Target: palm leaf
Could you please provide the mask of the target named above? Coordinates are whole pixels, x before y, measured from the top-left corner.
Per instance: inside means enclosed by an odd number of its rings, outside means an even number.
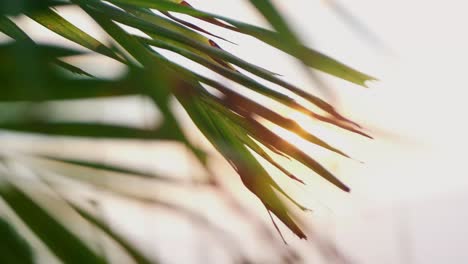
[[[12,184],[7,182],[3,182],[0,188],[0,195],[11,208],[21,219],[41,240],[51,251],[54,254],[65,263],[105,263],[104,259],[95,253],[83,242],[66,228],[62,224],[22,191]]]
[[[252,0],[250,2],[272,27],[272,31],[220,15],[201,11],[180,0],[84,0],[38,1],[23,0],[0,2],[0,31],[15,41],[0,44],[0,79],[3,87],[0,93],[0,107],[9,109],[0,121],[0,129],[13,133],[26,133],[52,137],[99,139],[150,140],[172,140],[184,144],[206,169],[207,155],[189,139],[171,106],[171,98],[176,99],[202,134],[236,171],[247,189],[257,196],[261,203],[301,239],[307,237],[299,218],[292,216],[291,207],[307,210],[281,187],[261,165],[254,152],[278,169],[291,180],[304,183],[304,176],[295,174],[277,162],[270,152],[298,161],[335,186],[347,192],[351,189],[317,160],[273,132],[263,124],[265,120],[296,134],[309,142],[336,154],[349,158],[346,153],[301,127],[297,122],[275,111],[274,106],[263,104],[261,97],[287,108],[304,113],[319,122],[330,124],[351,132],[370,138],[364,128],[340,114],[335,107],[306,90],[287,81],[272,72],[222,49],[210,37],[228,41],[197,24],[178,17],[174,13],[188,15],[228,30],[253,37],[292,56],[309,67],[362,86],[375,78],[352,68],[302,43],[300,38],[272,2]],[[164,117],[159,127],[141,128],[112,124],[67,120],[53,121],[48,113],[35,113],[37,103],[59,101],[66,104],[70,100],[93,99],[123,95],[142,96],[150,99]],[[105,263],[104,259],[98,255],[37,202],[15,181],[5,180],[0,187],[0,196],[33,233],[64,263]],[[105,172],[137,179],[141,185],[154,181],[181,184],[161,175],[91,159],[76,159],[30,151],[33,162],[13,155],[7,158],[21,160],[34,171],[54,172],[75,182],[81,182],[130,199],[148,202],[148,197],[112,180]],[[38,43],[25,32],[11,15],[26,15],[49,30],[83,48],[84,52],[57,45],[53,46]],[[127,69],[123,75],[110,79],[97,77],[87,67],[79,68],[63,58],[71,56],[80,57],[84,55],[98,55],[110,58]],[[152,263],[129,242],[101,220],[67,199],[62,197],[83,218],[111,238],[137,263]],[[71,5],[87,13],[111,39],[100,41],[61,15],[54,7],[59,5]],[[255,94],[256,98],[244,95],[242,91],[186,68],[165,56],[158,49],[163,49],[181,55]],[[0,220],[0,231],[11,237],[17,236]],[[10,245],[24,252],[25,264],[31,257],[19,243]],[[316,108],[310,109],[295,98],[301,98],[313,104]],[[75,172],[75,168],[88,168],[92,175]],[[127,27],[141,31],[143,35],[132,33]],[[208,91],[207,86],[217,91],[216,95]],[[216,181],[212,178],[208,181],[216,187]],[[15,257],[5,253],[4,258]],[[26,103],[27,111],[20,107]]]
[[[24,238],[20,236],[11,224],[2,218],[0,218],[0,259],[1,263],[17,263],[32,264],[34,263],[32,250],[31,249]]]

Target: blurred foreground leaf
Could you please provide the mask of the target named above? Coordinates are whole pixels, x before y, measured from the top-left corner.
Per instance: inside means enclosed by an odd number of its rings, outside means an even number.
[[[0,263],[11,264],[15,263],[34,264],[32,251],[30,247],[27,243],[25,239],[18,234],[12,225],[2,218],[0,218]]]
[[[65,227],[62,224],[22,191],[10,183],[2,182],[0,188],[0,195],[9,206],[38,238],[50,249],[50,251],[65,263],[105,263],[104,259],[91,250],[87,245]]]

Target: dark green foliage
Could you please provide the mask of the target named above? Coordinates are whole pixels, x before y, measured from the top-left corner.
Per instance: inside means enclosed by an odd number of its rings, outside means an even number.
[[[32,250],[30,248],[25,239],[18,234],[12,225],[8,222],[2,218],[0,218],[0,263],[9,264],[21,263],[24,264],[30,264],[34,263]]]

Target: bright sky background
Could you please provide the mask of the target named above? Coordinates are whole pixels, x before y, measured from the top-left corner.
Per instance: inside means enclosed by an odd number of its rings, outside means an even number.
[[[319,182],[311,181],[307,188],[297,190],[297,197],[318,210],[309,219],[321,223],[345,252],[359,263],[468,263],[468,243],[466,221],[468,217],[468,179],[465,167],[466,129],[465,123],[468,107],[465,101],[465,76],[468,40],[463,26],[468,24],[466,1],[431,1],[415,0],[373,1],[367,0],[339,1],[365,28],[338,15],[327,0],[277,0],[278,6],[288,17],[305,42],[321,51],[380,79],[378,83],[372,83],[369,90],[326,76],[321,76],[328,81],[335,95],[335,100],[342,112],[366,125],[377,139],[370,141],[342,134],[325,134],[340,144],[354,157],[366,164],[324,156],[329,164],[353,189],[352,195],[345,195]],[[281,74],[287,79],[304,87],[313,86],[299,65],[286,56],[251,39],[233,34],[223,34],[240,45],[236,46],[218,41],[222,47],[244,58]],[[191,4],[198,8],[257,24],[266,25],[243,0],[191,0]],[[149,232],[143,228],[133,232],[137,236],[150,238],[163,233],[175,240],[184,240],[168,230]],[[133,220],[129,227],[150,225],[152,216]],[[92,26],[72,12],[68,15],[86,27]],[[193,253],[181,253],[180,259],[191,259]],[[120,212],[117,208],[113,213],[123,215],[128,208],[122,207]],[[104,68],[101,74],[108,74],[112,68]],[[207,196],[198,198],[205,202],[213,197]],[[132,147],[120,149],[132,153]],[[175,155],[165,158],[169,160],[174,159]]]

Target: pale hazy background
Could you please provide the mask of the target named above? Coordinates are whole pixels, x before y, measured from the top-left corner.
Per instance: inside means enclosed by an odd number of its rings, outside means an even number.
[[[468,54],[468,38],[464,30],[468,22],[468,4],[464,1],[442,1],[404,0],[382,1],[358,0],[338,2],[346,13],[334,6],[333,1],[317,0],[275,0],[305,42],[321,51],[380,79],[366,89],[323,75],[334,93],[332,100],[342,112],[364,124],[377,139],[371,141],[341,133],[327,136],[364,164],[331,156],[323,156],[329,167],[352,187],[352,194],[343,194],[318,180],[311,179],[307,187],[290,186],[298,198],[315,210],[305,217],[317,226],[317,230],[332,239],[354,263],[424,264],[441,263],[468,263],[468,180],[465,165],[467,143],[465,82]],[[216,244],[213,239],[197,240],[199,231],[189,222],[147,211],[143,206],[129,206],[116,200],[108,202],[106,211],[118,226],[126,228],[128,235],[143,242],[148,253],[162,256],[175,263],[202,262],[223,263],[222,245]],[[290,81],[303,87],[314,87],[298,63],[287,56],[250,38],[203,25],[239,44],[237,46],[219,41],[220,46],[244,58],[281,74]],[[135,164],[145,156],[157,161],[149,164],[161,170],[177,170],[178,175],[199,174],[179,158],[180,150],[169,151],[163,144],[155,144],[145,155],[137,150],[140,145],[118,146],[102,144],[102,149],[110,159],[118,155],[132,158]],[[190,0],[191,4],[198,8],[248,22],[266,26],[244,0]],[[191,195],[186,203],[215,219],[220,219],[236,234],[248,233],[248,227],[227,218],[215,195],[210,192],[183,190]],[[132,103],[118,116],[138,125],[134,118],[143,112],[147,121],[157,114],[148,109],[135,108]],[[268,249],[252,246],[248,239],[240,246],[251,255],[259,255],[267,264],[275,261],[268,258]],[[94,26],[73,10],[62,10],[66,16],[88,29]],[[95,70],[105,75],[117,74],[121,69],[103,61]],[[96,107],[111,117],[120,101],[116,100]],[[286,228],[281,228],[292,245],[308,250],[309,244],[295,239]],[[240,196],[254,207],[259,202],[236,182]],[[231,178],[235,177],[227,165],[219,158],[213,164]],[[24,20],[25,27],[35,31],[41,28],[32,22]],[[40,36],[45,41],[54,41],[54,35]],[[181,191],[163,193],[162,196],[181,195]],[[201,72],[211,74],[208,70],[198,67]],[[105,36],[97,30],[94,36]],[[261,211],[262,216],[267,219],[266,212]]]

